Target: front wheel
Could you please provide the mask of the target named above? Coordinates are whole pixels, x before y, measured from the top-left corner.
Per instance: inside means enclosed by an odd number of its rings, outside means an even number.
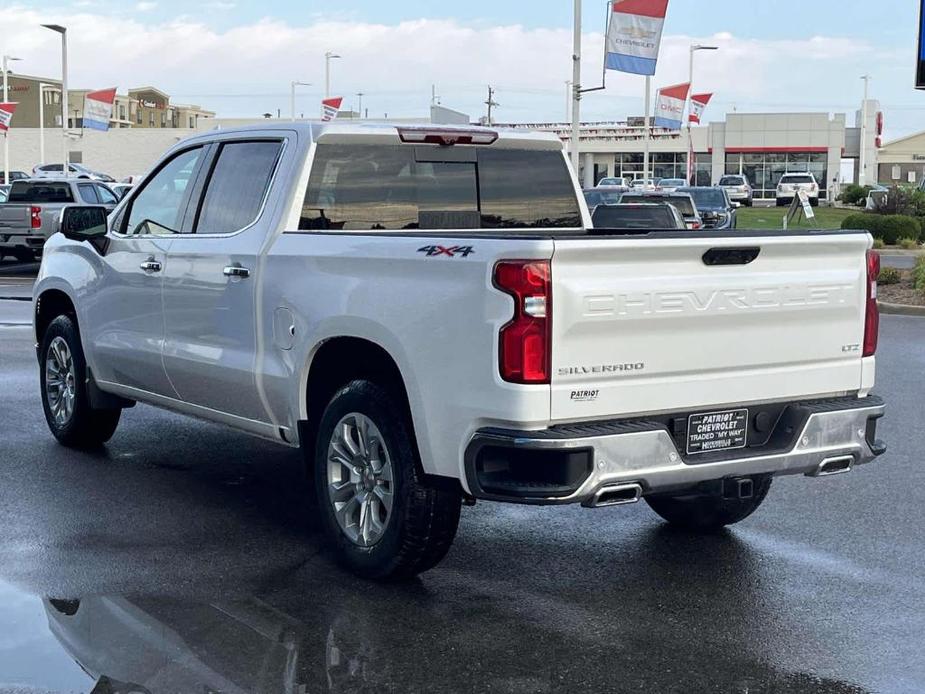
[[[95,409],[91,407],[88,390],[88,376],[86,364],[76,324],[69,316],[62,315],[55,318],[46,330],[41,346],[40,382],[43,408],[48,426],[55,438],[63,445],[75,448],[92,448],[100,446],[111,438],[115,431],[121,415],[121,409]]]
[[[651,509],[671,524],[693,530],[714,530],[742,521],[753,513],[762,503],[767,495],[772,481],[770,476],[755,478],[753,495],[746,499],[727,499],[720,495],[680,495],[644,497]]]
[[[461,493],[450,485],[445,487],[428,483],[418,467],[410,427],[400,405],[388,390],[371,381],[355,380],[342,388],[333,396],[321,419],[316,447],[314,473],[323,526],[340,562],[360,576],[382,580],[395,580],[409,578],[433,567],[445,556],[456,534],[461,509]]]

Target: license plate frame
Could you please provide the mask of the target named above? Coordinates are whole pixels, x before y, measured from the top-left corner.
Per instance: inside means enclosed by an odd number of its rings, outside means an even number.
[[[741,449],[747,447],[749,414],[748,408],[737,408],[733,409],[696,413],[688,415],[687,430],[685,437],[685,448],[687,455],[699,455]]]

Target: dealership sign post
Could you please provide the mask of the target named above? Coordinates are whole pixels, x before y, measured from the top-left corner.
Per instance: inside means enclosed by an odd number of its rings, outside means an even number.
[[[916,65],[916,81],[915,85],[916,89],[925,89],[925,0],[921,0],[920,7],[920,18],[917,50]]]
[[[669,0],[616,0],[612,3],[606,42],[605,68],[645,76],[645,96],[644,100],[645,118],[643,180],[649,179],[650,112],[651,76],[655,74],[663,28]]]
[[[693,94],[690,98],[690,108],[688,116],[688,141],[687,176],[688,185],[693,185],[696,183],[693,179],[695,168],[694,160],[695,156],[693,146],[691,134],[691,123],[695,123],[700,124],[705,109],[707,105],[712,97],[713,93],[706,93],[704,94]]]

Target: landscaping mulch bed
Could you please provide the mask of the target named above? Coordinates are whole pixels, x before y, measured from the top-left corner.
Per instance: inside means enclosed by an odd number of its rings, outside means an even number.
[[[901,271],[902,279],[899,283],[893,284],[878,284],[878,299],[883,302],[916,306],[925,306],[925,292],[921,292],[914,289],[911,275],[911,271]]]

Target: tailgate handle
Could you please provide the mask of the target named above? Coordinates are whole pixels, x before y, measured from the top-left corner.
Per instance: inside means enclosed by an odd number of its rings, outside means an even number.
[[[724,265],[746,265],[751,263],[757,258],[761,251],[760,247],[727,247],[725,248],[714,248],[710,249],[703,254],[702,259],[705,265],[711,266]]]

